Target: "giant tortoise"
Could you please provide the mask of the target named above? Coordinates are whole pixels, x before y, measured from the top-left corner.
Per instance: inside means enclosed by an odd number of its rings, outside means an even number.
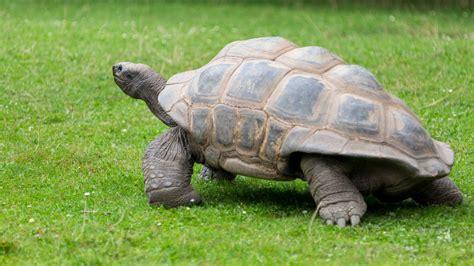
[[[311,194],[319,208],[319,214],[325,223],[343,227],[348,224],[357,225],[366,211],[364,196],[372,195],[384,202],[395,202],[410,198],[421,204],[445,204],[452,205],[462,202],[462,194],[456,185],[447,177],[453,164],[454,155],[449,145],[432,139],[415,114],[399,99],[387,93],[371,72],[361,66],[348,64],[331,52],[318,46],[300,47],[282,37],[266,37],[234,42],[227,45],[207,64],[197,69],[177,74],[167,80],[146,65],[124,62],[113,65],[113,73],[116,84],[129,96],[144,100],[152,112],[162,121],[171,128],[151,142],[144,156],[143,164],[145,191],[150,203],[170,207],[197,204],[202,200],[191,184],[194,162],[204,164],[215,175],[230,179],[236,174],[274,180],[292,180],[300,178],[308,182]]]

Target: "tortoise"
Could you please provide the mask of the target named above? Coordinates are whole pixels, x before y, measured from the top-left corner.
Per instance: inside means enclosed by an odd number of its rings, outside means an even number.
[[[348,64],[328,50],[317,46],[300,47],[282,37],[263,37],[229,43],[207,64],[198,69],[176,74],[167,80],[146,65],[124,62],[112,66],[115,83],[129,96],[144,100],[150,109],[160,120],[171,128],[150,143],[144,155],[143,164],[145,191],[151,204],[169,207],[198,204],[202,200],[191,184],[194,162],[204,164],[209,175],[229,179],[239,175],[275,180],[292,180],[300,178],[308,182],[310,191],[319,209],[319,215],[324,223],[342,226],[359,224],[367,208],[364,197],[372,195],[384,202],[397,202],[411,197],[416,203],[456,205],[462,202],[463,197],[458,187],[447,177],[454,162],[454,154],[449,145],[432,139],[418,118],[401,100],[386,92],[371,72],[361,66]]]

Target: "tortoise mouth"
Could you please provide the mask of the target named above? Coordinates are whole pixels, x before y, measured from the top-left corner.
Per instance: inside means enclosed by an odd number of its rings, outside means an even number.
[[[133,81],[135,80],[130,81],[124,78],[118,77],[121,75],[115,75],[114,73],[114,81],[119,88],[125,93],[130,96],[134,98],[141,98],[134,94],[136,94],[137,90],[139,90],[139,86],[136,86],[136,82]]]
[[[125,82],[125,80],[121,78],[123,73],[124,68],[122,63],[119,63],[112,66],[112,72],[114,79],[115,83],[118,85],[123,85]]]
[[[114,74],[114,80],[116,84],[120,87],[122,87],[124,84],[125,83],[123,79],[119,78],[118,76]]]
[[[123,80],[117,76],[115,74],[114,76],[114,80],[116,81],[123,82]]]

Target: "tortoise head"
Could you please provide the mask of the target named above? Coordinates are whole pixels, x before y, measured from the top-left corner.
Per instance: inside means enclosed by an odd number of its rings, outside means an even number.
[[[158,102],[158,95],[165,87],[167,82],[161,75],[157,73],[150,67],[144,64],[137,64],[129,62],[121,62],[112,66],[112,70],[115,82],[122,91],[133,98],[145,101],[151,111],[161,120],[166,124],[170,126],[175,125],[174,121],[166,113]]]
[[[138,64],[127,62],[122,62],[116,64],[112,66],[112,70],[114,78],[115,83],[128,95],[134,98],[142,99],[148,95],[146,94],[152,93],[152,90],[158,85],[163,85],[167,82],[150,67],[144,64]]]

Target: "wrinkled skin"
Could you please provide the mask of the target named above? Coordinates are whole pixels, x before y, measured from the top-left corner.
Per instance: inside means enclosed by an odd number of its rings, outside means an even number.
[[[348,225],[354,226],[359,224],[367,209],[364,196],[372,194],[383,201],[390,202],[400,201],[410,197],[420,204],[444,204],[453,205],[461,203],[463,198],[459,188],[447,177],[435,180],[416,181],[408,176],[404,176],[395,166],[359,159],[324,156],[316,154],[303,154],[300,161],[300,169],[303,174],[303,179],[307,180],[312,195],[319,209],[319,214],[324,223],[344,227]],[[134,98],[145,101],[151,112],[171,128],[150,143],[143,159],[143,167],[145,182],[145,191],[151,204],[169,207],[174,207],[199,204],[202,200],[191,184],[192,169],[195,162],[205,164],[205,159],[201,149],[184,129],[180,128],[163,109],[158,102],[158,96],[166,84],[166,80],[146,65],[125,62],[114,65],[113,70],[114,80],[124,93]],[[212,169],[204,167],[201,173],[203,177],[221,180],[231,180],[235,179],[235,173],[230,173],[220,169]]]

